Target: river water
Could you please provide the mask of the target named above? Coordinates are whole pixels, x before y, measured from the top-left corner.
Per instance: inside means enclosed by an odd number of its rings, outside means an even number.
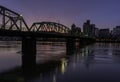
[[[120,82],[120,43],[97,43],[90,45],[86,46],[71,50],[70,54],[66,54],[69,52],[66,52],[66,46],[64,42],[37,42],[37,46],[36,65],[35,70],[36,71],[27,69],[30,72],[25,72],[25,70],[23,72],[22,63],[21,44],[21,42],[13,41],[8,41],[2,42],[1,40],[0,45],[0,82]]]

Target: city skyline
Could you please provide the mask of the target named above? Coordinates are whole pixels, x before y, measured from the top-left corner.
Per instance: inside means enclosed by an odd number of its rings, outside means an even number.
[[[120,14],[119,8],[120,8],[119,2],[120,2],[119,0],[98,0],[90,0],[92,1],[86,0],[75,0],[77,1],[63,0],[29,0],[29,2],[27,1],[19,0],[21,1],[11,0],[9,1],[1,0],[0,5],[2,5],[19,13],[22,14],[25,19],[25,20],[29,26],[31,26],[33,22],[40,22],[45,21],[58,22],[69,27],[74,23],[77,25],[75,26],[80,26],[82,28],[83,23],[87,20],[91,20],[92,23],[96,25],[96,27],[101,28],[109,28],[111,29],[115,27],[115,26],[119,26],[120,20],[119,14]]]

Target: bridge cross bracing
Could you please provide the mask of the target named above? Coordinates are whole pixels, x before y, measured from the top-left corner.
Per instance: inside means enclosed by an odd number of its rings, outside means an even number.
[[[69,33],[70,29],[67,27],[61,24],[53,22],[39,22],[33,23],[31,27],[28,27],[28,26],[24,19],[22,15],[15,12],[5,7],[1,6],[0,7],[0,30],[6,30],[21,31],[30,31],[34,32],[32,31],[37,32],[49,32],[64,33]]]

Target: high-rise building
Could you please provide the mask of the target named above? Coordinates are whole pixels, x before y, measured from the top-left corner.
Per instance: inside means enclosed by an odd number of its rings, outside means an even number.
[[[84,32],[85,36],[89,36],[90,32],[89,34],[90,28],[90,20],[87,20],[83,25],[83,34]]]
[[[90,24],[90,20],[87,20],[83,25],[83,32],[85,36],[94,37],[95,35],[95,24]]]

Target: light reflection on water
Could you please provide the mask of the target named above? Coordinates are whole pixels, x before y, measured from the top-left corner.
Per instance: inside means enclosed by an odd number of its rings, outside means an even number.
[[[41,63],[51,61],[57,61],[66,56],[66,48],[65,43],[56,42],[58,43],[52,42],[48,42],[45,44],[43,44],[39,42],[36,44],[40,44],[41,45],[37,45],[37,52],[36,61],[37,63]]]
[[[19,82],[120,82],[120,77],[119,79],[120,73],[120,44],[118,43],[97,43],[92,45],[86,46],[82,48],[78,49],[76,49],[72,55],[67,55],[65,43],[60,43],[62,42],[57,43],[53,42],[49,42],[45,43],[41,42],[37,42],[37,50],[36,61],[38,65],[37,66],[37,71],[34,76],[32,72],[30,72],[30,76],[29,78],[21,74],[20,75],[15,72],[14,75],[15,73],[16,78],[20,78],[23,79]],[[3,72],[2,70],[11,69],[18,66],[20,67],[21,65],[21,53],[18,53],[21,49],[20,43],[10,43],[8,44],[1,42],[0,47],[0,72],[2,71]],[[54,62],[60,61],[58,64],[54,63],[50,63],[51,61]],[[8,46],[9,44],[9,47],[1,47],[2,46]],[[49,63],[47,64],[43,65],[45,64],[43,63]]]

